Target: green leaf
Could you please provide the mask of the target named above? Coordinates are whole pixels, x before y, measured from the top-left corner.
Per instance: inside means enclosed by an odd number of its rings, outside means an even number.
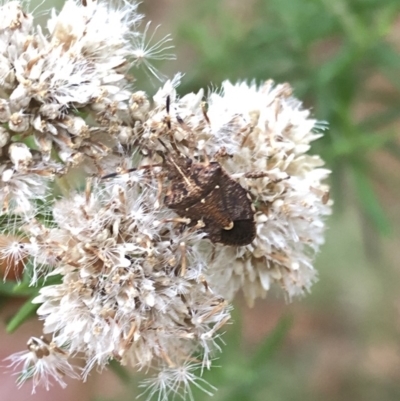
[[[110,368],[123,383],[127,384],[131,382],[132,381],[132,377],[128,369],[121,365],[118,361],[114,360],[112,360],[108,363]]]
[[[23,277],[21,282],[11,282],[11,286],[7,286],[7,290],[12,290],[8,292],[7,291],[7,295],[14,296],[30,296],[34,297],[38,294],[41,288],[52,285],[60,284],[62,281],[62,275],[55,275],[44,278],[40,278],[34,285],[31,284],[31,280],[33,267],[29,262],[25,268]],[[1,286],[0,288],[0,295],[1,293]]]
[[[15,286],[19,283],[17,283],[13,281],[1,281],[0,284],[0,295],[3,296],[7,296],[14,295],[14,290]]]
[[[59,284],[62,280],[62,276],[58,275],[47,277],[47,279],[39,279],[36,286],[30,286],[29,282],[25,278],[21,283],[11,282],[0,283],[0,295],[14,296],[15,297],[26,296],[30,297],[8,323],[6,329],[10,333],[15,331],[18,327],[35,314],[36,310],[39,308],[40,304],[32,304],[32,300],[37,296],[42,287]]]
[[[11,319],[8,323],[6,329],[7,333],[11,333],[13,332],[18,328],[26,321],[35,314],[39,306],[38,304],[33,304],[32,301],[35,297],[30,297],[29,300],[24,303],[24,304],[18,311]]]
[[[354,184],[362,207],[367,216],[372,220],[372,222],[381,233],[388,236],[391,232],[391,225],[380,203],[375,194],[375,192],[364,170],[356,166],[353,168]]]
[[[13,297],[22,297],[31,296],[34,292],[35,294],[37,293],[37,289],[30,287],[32,288],[30,288],[23,286],[20,289],[21,283],[16,282],[14,281],[1,281],[0,284],[0,295],[4,296]]]

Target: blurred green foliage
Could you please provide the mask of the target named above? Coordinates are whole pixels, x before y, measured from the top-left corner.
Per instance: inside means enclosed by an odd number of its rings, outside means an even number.
[[[316,119],[329,122],[329,128],[324,138],[317,141],[312,149],[322,155],[332,173],[333,196],[337,208],[341,204],[345,179],[349,180],[351,190],[356,194],[360,211],[379,233],[390,233],[390,225],[374,189],[373,180],[380,176],[380,166],[371,162],[369,157],[371,152],[380,149],[400,160],[400,144],[394,140],[399,136],[392,124],[399,120],[400,100],[400,53],[387,38],[399,16],[400,2],[396,0],[258,0],[244,2],[215,0],[186,1],[181,12],[185,16],[177,33],[178,60],[183,59],[179,52],[184,46],[193,59],[190,66],[185,68],[186,73],[181,92],[195,91],[212,83],[217,86],[226,78],[234,81],[254,78],[259,82],[271,78],[278,82],[289,82],[294,89],[296,97],[303,100],[306,107],[311,107]],[[392,89],[371,88],[371,82],[379,76],[383,78]],[[369,101],[374,101],[373,110],[362,112],[357,111]],[[385,182],[388,190],[392,190],[393,182]]]

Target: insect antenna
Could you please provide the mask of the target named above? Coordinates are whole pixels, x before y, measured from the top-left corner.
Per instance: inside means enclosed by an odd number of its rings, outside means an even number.
[[[179,154],[180,153],[175,142],[175,139],[172,134],[172,125],[170,112],[171,106],[171,100],[170,95],[167,95],[166,100],[166,105],[165,109],[166,111],[166,115],[164,119],[164,123],[166,124],[168,129],[168,133],[170,137],[170,144],[173,149]],[[177,116],[178,121],[184,121],[179,117]],[[169,151],[164,144],[162,144],[165,148]]]
[[[186,183],[189,187],[193,186],[192,182],[190,181],[188,177],[184,172],[181,166],[177,163],[171,158],[162,154],[163,153],[159,152],[157,153],[167,162],[166,164],[172,165],[175,170],[180,174]],[[167,152],[171,152],[170,151],[163,141],[159,138],[158,139],[158,140],[163,147],[164,147]],[[191,162],[191,159],[183,155],[186,159],[186,160]]]
[[[167,111],[166,123],[169,130],[171,130],[171,125],[170,108],[170,95],[167,95],[166,100],[166,113]]]
[[[170,151],[163,141],[159,138],[157,138],[159,142],[164,148],[167,152],[171,152]],[[165,156],[163,155],[159,155],[164,159],[165,159]]]
[[[115,177],[121,175],[128,174],[135,171],[142,170],[149,170],[153,168],[154,167],[162,167],[163,165],[158,163],[159,164],[146,165],[135,168],[131,168],[126,170],[123,170],[108,174],[101,177],[101,179],[106,179]]]
[[[139,169],[137,168],[132,168],[125,171],[119,171],[102,176],[101,179],[106,179],[115,177],[121,175],[126,174],[131,172],[136,171]]]

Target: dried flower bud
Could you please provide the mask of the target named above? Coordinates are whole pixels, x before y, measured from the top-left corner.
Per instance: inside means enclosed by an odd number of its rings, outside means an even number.
[[[63,105],[51,103],[52,104],[42,104],[39,109],[39,116],[43,116],[46,120],[47,119],[53,120],[59,118],[62,113]]]
[[[39,134],[41,133],[36,133],[34,136],[35,142],[38,148],[42,153],[43,155],[48,154],[48,156],[52,148],[52,142],[51,138],[47,135]]]
[[[23,143],[21,143],[15,142],[17,143],[12,143],[9,148],[9,156],[11,161],[15,166],[17,170],[21,167],[26,167],[32,160],[32,155],[27,145]]]
[[[1,180],[5,183],[7,183],[12,177],[14,172],[13,169],[5,169],[2,173]]]
[[[5,235],[1,234],[0,237],[0,276],[2,279],[13,280],[20,280],[22,276],[28,256],[28,251],[26,247],[27,239],[9,234]]]
[[[66,129],[71,135],[76,136],[88,137],[89,135],[88,127],[84,119],[80,117],[76,116],[66,116],[59,124],[59,126]]]
[[[145,119],[148,112],[150,108],[150,103],[144,91],[137,91],[137,92],[133,93],[129,101],[129,108],[132,119],[136,120],[140,120],[142,121]]]
[[[13,109],[21,110],[25,109],[29,106],[31,99],[30,91],[31,81],[21,77],[24,81],[24,83],[20,84],[15,88],[11,94],[9,99],[11,104],[13,105]],[[16,118],[14,113],[10,119],[13,124],[18,125],[12,120]],[[18,129],[13,129],[16,131]],[[19,113],[22,115],[22,112]]]
[[[123,145],[127,145],[129,144],[133,134],[132,132],[132,128],[124,126],[125,127],[121,127],[118,134],[118,138],[119,142]]]
[[[5,146],[9,143],[10,137],[9,131],[2,127],[0,127],[0,148],[4,147]]]
[[[19,387],[28,379],[32,379],[33,383],[33,388],[42,384],[48,391],[51,385],[50,378],[54,379],[63,389],[67,385],[64,380],[65,376],[71,377],[75,379],[79,379],[79,375],[76,371],[76,367],[70,364],[68,360],[69,356],[62,348],[57,346],[54,342],[49,342],[43,337],[31,337],[27,343],[28,350],[17,353],[6,359],[10,361],[10,367],[15,368],[21,365],[24,375],[19,378],[17,383]]]
[[[9,90],[13,88],[15,80],[15,74],[11,63],[6,57],[1,54],[0,55],[0,87],[6,89],[4,90]]]
[[[10,113],[9,103],[7,100],[3,99],[0,98],[0,122],[4,123],[9,121]],[[1,71],[0,73],[1,75]]]
[[[24,132],[28,130],[29,126],[29,116],[24,114],[21,112],[15,112],[17,113],[13,113],[10,117],[9,123],[9,127],[12,131],[19,132]]]
[[[18,31],[18,33],[28,33],[32,26],[33,19],[31,15],[26,13],[22,10],[21,4],[17,1],[12,1],[5,4],[1,7],[0,22],[0,30],[9,31]]]

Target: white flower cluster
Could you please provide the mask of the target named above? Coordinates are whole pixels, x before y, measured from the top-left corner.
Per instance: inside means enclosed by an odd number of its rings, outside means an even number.
[[[241,83],[234,85],[227,81],[222,84],[221,93],[211,93],[206,100],[208,111],[204,110],[203,91],[177,99],[173,83],[168,83],[155,96],[155,114],[147,120],[141,138],[147,143],[155,136],[163,136],[174,143],[180,154],[198,158],[206,155],[210,159],[215,160],[250,193],[256,212],[257,237],[250,245],[242,247],[216,245],[212,260],[207,261],[207,277],[218,293],[230,301],[239,289],[243,290],[250,305],[256,298],[265,296],[273,282],[281,285],[289,299],[308,290],[317,277],[312,264],[313,258],[323,241],[324,224],[323,217],[330,214],[329,188],[321,182],[329,175],[329,170],[320,167],[324,164],[319,156],[311,156],[305,153],[310,149],[310,142],[323,135],[313,130],[319,127],[317,121],[309,118],[309,111],[302,109],[300,101],[292,97],[291,88],[286,84],[274,86],[271,80],[262,85]],[[165,117],[165,98],[168,94],[174,101],[171,107],[171,130],[158,128]]]
[[[60,14],[53,12],[48,22],[48,35],[44,35],[40,27],[33,27],[33,17],[24,11],[20,3],[15,1],[4,4],[0,9],[0,124],[0,152],[2,159],[0,189],[1,187],[0,204],[7,210],[10,206],[26,213],[32,205],[32,198],[43,196],[49,176],[65,174],[69,168],[85,162],[97,165],[116,143],[115,139],[120,133],[124,122],[129,118],[128,101],[133,92],[128,89],[127,74],[132,65],[139,64],[150,57],[170,59],[170,55],[162,53],[162,46],[169,41],[168,37],[150,47],[143,47],[143,37],[137,29],[142,16],[136,11],[137,5],[126,1],[117,8],[105,2],[89,1],[86,6],[71,0],[66,2]]]
[[[193,373],[208,367],[218,346],[218,330],[228,322],[230,315],[229,303],[240,289],[251,305],[257,297],[263,297],[275,282],[289,299],[308,290],[317,277],[312,260],[323,242],[324,218],[331,210],[328,187],[322,183],[328,174],[320,157],[307,155],[311,142],[319,137],[318,124],[292,95],[289,85],[275,85],[269,81],[262,85],[224,82],[220,91],[204,96],[203,90],[180,97],[176,93],[180,75],[165,83],[150,101],[146,93],[134,90],[128,75],[130,67],[142,63],[155,75],[159,75],[148,59],[171,58],[168,37],[150,46],[145,40],[148,24],[143,35],[137,30],[140,19],[136,6],[126,2],[116,6],[100,1],[80,3],[68,0],[59,14],[53,13],[48,23],[48,35],[33,27],[32,16],[24,11],[19,2],[9,2],[0,7],[0,197],[6,224],[0,228],[0,268],[7,272],[17,268],[23,270],[29,259],[32,286],[53,276],[59,279],[57,284],[45,285],[33,302],[40,304],[38,315],[44,322],[43,337],[31,337],[27,351],[9,357],[14,368],[22,367],[21,382],[33,377],[33,386],[48,386],[53,379],[64,386],[64,375],[84,380],[93,368],[102,369],[112,360],[141,369],[154,367],[159,373],[144,383],[145,391],[150,397],[157,391],[164,400],[170,394],[190,395],[190,383],[207,389],[206,384]],[[254,240],[238,247],[210,241],[202,217],[197,221],[177,215],[164,201],[178,175],[182,181],[180,197],[194,185],[182,166],[182,159],[203,167],[216,162],[236,185],[246,192],[252,204]],[[75,190],[56,200],[51,187],[54,177],[70,173],[71,167],[79,168],[81,174],[90,174],[85,191]],[[84,358],[85,366],[82,371],[72,363],[74,357]]]
[[[153,211],[156,192],[136,183],[128,182],[123,185],[110,184],[86,194],[77,194],[70,199],[59,200],[54,207],[53,213],[57,228],[50,230],[40,224],[35,221],[28,230],[36,241],[37,259],[43,262],[43,251],[48,262],[52,259],[52,274],[62,275],[62,284],[45,286],[33,303],[41,303],[37,314],[44,319],[44,334],[50,334],[58,349],[66,348],[69,355],[84,355],[86,362],[85,376],[93,366],[103,367],[112,359],[140,368],[155,365],[167,368],[178,366],[195,352],[201,352],[204,363],[208,363],[213,346],[215,331],[229,319],[228,307],[223,298],[213,293],[206,283],[202,275],[204,261],[198,248],[204,235],[193,229],[180,230],[174,221],[174,214],[168,210]]]

